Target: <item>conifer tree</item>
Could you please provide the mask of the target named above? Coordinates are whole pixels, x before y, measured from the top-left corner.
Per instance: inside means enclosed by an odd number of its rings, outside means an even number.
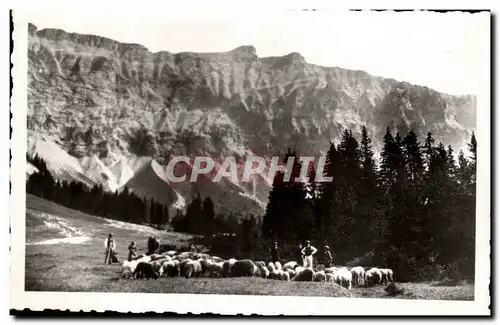
[[[364,125],[362,128],[362,135],[360,151],[361,169],[361,173],[358,194],[358,203],[357,208],[358,214],[357,223],[360,224],[366,225],[366,231],[359,231],[356,239],[361,245],[360,249],[365,252],[370,250],[370,246],[376,241],[376,236],[377,222],[379,215],[378,201],[380,200],[380,196],[379,189],[377,185],[377,175],[375,162],[373,157],[374,153],[372,149],[371,140],[368,135],[367,129]]]
[[[348,247],[350,248],[338,252],[337,257],[341,260],[351,258],[355,254],[360,253],[358,248],[359,242],[355,236],[357,224],[356,220],[358,216],[358,189],[361,176],[359,148],[358,142],[352,135],[351,130],[344,130],[341,141],[338,146],[338,150],[340,161],[340,173],[337,178],[337,194],[339,198],[337,209],[337,214],[334,218],[334,232],[330,240],[334,247]]]
[[[315,218],[315,223],[319,238],[319,242],[325,242],[332,238],[335,231],[335,218],[338,214],[339,198],[338,193],[340,174],[342,172],[340,168],[340,155],[334,142],[331,142],[326,157],[324,172],[324,177],[331,177],[333,181],[322,183],[320,187],[320,196],[317,202],[317,206]]]
[[[211,237],[214,231],[214,221],[215,217],[214,206],[212,201],[210,197],[206,197],[203,202],[203,208],[205,220],[205,234]]]

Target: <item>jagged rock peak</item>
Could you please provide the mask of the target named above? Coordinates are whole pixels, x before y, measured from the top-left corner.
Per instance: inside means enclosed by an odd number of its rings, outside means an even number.
[[[125,52],[123,51],[137,50],[147,52],[149,52],[145,46],[134,43],[124,43],[113,40],[112,39],[100,36],[87,34],[71,33],[65,31],[61,29],[49,28],[38,30],[35,25],[29,23],[29,32],[39,37],[58,42],[68,40],[81,45],[101,48],[112,51]]]
[[[307,63],[304,57],[299,53],[295,52],[292,52],[284,56],[283,57],[282,59],[287,61],[291,64],[295,64],[300,63],[298,64],[303,64]]]
[[[37,26],[29,22],[28,25],[28,29],[29,35],[34,36],[36,33],[38,28],[37,27]]]
[[[252,56],[256,56],[256,49],[254,46],[250,45],[243,45],[245,46],[240,46],[232,50],[231,52],[236,53],[247,54]]]

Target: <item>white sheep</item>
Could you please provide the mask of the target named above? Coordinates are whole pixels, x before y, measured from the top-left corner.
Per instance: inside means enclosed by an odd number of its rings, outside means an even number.
[[[298,265],[297,262],[294,261],[290,261],[284,264],[282,269],[286,271],[287,270],[291,269],[292,270]]]
[[[290,281],[290,277],[288,272],[282,270],[280,270],[276,272],[279,272],[279,280],[286,281]]]
[[[166,256],[166,257],[152,261],[150,262],[156,262],[161,264],[159,265],[163,265],[163,264],[172,260],[169,256]]]
[[[223,277],[229,277],[231,276],[232,268],[234,264],[237,260],[233,258],[231,258],[223,263]]]
[[[139,262],[136,260],[132,260],[134,261],[124,261],[122,264],[122,277],[128,278],[129,277],[134,273],[137,266]]]
[[[212,270],[213,273],[211,274],[215,277],[222,277],[223,271],[223,266],[224,262],[222,261],[220,262],[218,262],[213,265]]]
[[[268,269],[270,273],[274,273],[272,272],[276,271],[276,268],[274,263],[270,262],[269,262],[267,266]]]
[[[148,256],[146,255],[138,259],[134,260],[134,261],[138,263],[143,262],[149,263],[151,260],[151,256]]]
[[[254,264],[259,268],[260,272],[260,276],[263,278],[268,278],[270,273],[268,269],[265,265],[264,262],[259,261]]]
[[[305,269],[303,266],[298,265],[298,267],[297,265],[294,269],[296,275],[297,274],[301,272]]]
[[[370,285],[371,286],[376,285],[381,283],[382,277],[382,272],[377,268],[371,268],[371,269],[367,271],[365,275],[366,281],[366,285]]]
[[[326,268],[324,269],[325,273],[333,273],[337,270],[339,269],[336,267],[329,267],[331,268]]]
[[[275,270],[275,268],[271,273],[270,271],[268,278],[271,279],[276,280],[280,280],[281,278],[281,274],[279,270]]]
[[[275,261],[275,266],[276,270],[282,270],[282,266],[280,262],[278,260],[276,263]]]
[[[202,275],[205,276],[209,276],[211,275],[212,267],[215,263],[210,259],[204,259],[199,263],[201,263],[202,269]]]
[[[181,275],[187,279],[192,277],[196,277],[200,276],[202,271],[202,267],[199,259],[195,260],[191,260],[187,262],[182,270]]]
[[[346,268],[345,267],[339,269],[333,273],[334,281],[338,284],[344,287],[349,290],[351,290],[352,286],[352,275],[350,271]]]
[[[331,274],[332,277],[331,281],[340,285],[341,284],[341,280],[340,273],[337,271],[336,271],[332,273],[328,273],[326,274]]]
[[[393,282],[394,282],[394,278],[393,271],[392,269],[386,269],[387,274],[388,278],[388,281]]]
[[[212,256],[211,258],[214,262],[218,263],[221,262],[225,262],[223,261],[225,260],[220,257],[216,256]]]
[[[206,259],[210,258],[210,255],[209,255],[205,253],[197,253],[193,255],[193,259]]]
[[[362,282],[364,284],[365,275],[365,271],[363,267],[359,266],[355,266],[357,267],[353,267],[350,271],[352,275],[352,281],[354,285],[359,286],[360,286]]]
[[[390,269],[379,269],[381,273],[381,278],[380,283],[383,284],[388,284],[389,282],[393,282],[393,271]]]
[[[168,255],[164,254],[152,254],[151,256],[150,254],[151,261],[153,261],[165,258]]]
[[[151,261],[151,257],[146,255],[145,255],[140,258],[135,260],[129,261],[124,261],[122,264],[122,276],[125,277],[129,277],[134,273],[136,268],[139,263],[143,262],[148,263]]]
[[[172,257],[176,255],[177,255],[177,251],[171,250],[169,251],[168,251],[162,254]]]
[[[177,255],[176,254],[177,259],[181,261],[188,259],[192,260],[194,257],[195,253],[191,252],[183,252]]]
[[[314,273],[314,277],[313,281],[316,282],[325,282],[326,280],[326,275],[324,271],[322,270]]]

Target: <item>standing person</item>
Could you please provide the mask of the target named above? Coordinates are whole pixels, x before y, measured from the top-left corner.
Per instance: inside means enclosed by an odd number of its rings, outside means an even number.
[[[279,262],[280,260],[280,250],[277,242],[274,242],[273,247],[271,249],[271,258],[273,263]]]
[[[306,245],[302,250],[302,252],[305,256],[304,261],[305,259],[304,267],[314,268],[313,267],[313,256],[317,251],[317,249],[313,246],[312,246],[310,241],[308,240],[306,241]]]
[[[148,238],[148,250],[146,255],[150,255],[155,254],[159,252],[159,238],[151,236],[151,237]]]
[[[159,237],[155,237],[155,254],[159,254],[160,252],[160,239]]]
[[[332,256],[330,249],[328,245],[325,245],[324,247],[324,251],[325,267],[327,267],[327,268],[332,266],[333,259]]]
[[[137,249],[136,244],[134,241],[132,241],[128,248],[129,249],[128,260],[128,261],[132,261],[136,256]]]
[[[306,265],[305,264],[304,255],[302,251],[303,249],[303,245],[301,244],[300,243],[298,247],[297,258],[297,263],[302,266]]]
[[[114,259],[114,257],[116,249],[116,243],[113,236],[113,233],[109,233],[108,238],[106,238],[104,243],[105,247],[105,259],[104,263],[107,264],[111,264]]]

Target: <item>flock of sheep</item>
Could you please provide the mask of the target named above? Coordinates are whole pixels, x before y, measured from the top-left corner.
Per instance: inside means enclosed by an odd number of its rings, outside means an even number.
[[[237,260],[233,258],[228,260],[202,253],[168,251],[162,254],[140,255],[133,260],[122,262],[122,277],[156,279],[163,276],[172,277],[181,276],[186,278],[197,277],[260,277],[268,279],[287,281],[334,282],[349,290],[354,286],[371,286],[381,284],[387,284],[394,281],[392,270],[388,269],[371,268],[367,271],[361,266],[351,268],[343,267],[332,267],[317,271],[310,268],[305,268],[293,260],[284,264],[270,262],[266,265],[263,261],[255,262],[249,259]]]

